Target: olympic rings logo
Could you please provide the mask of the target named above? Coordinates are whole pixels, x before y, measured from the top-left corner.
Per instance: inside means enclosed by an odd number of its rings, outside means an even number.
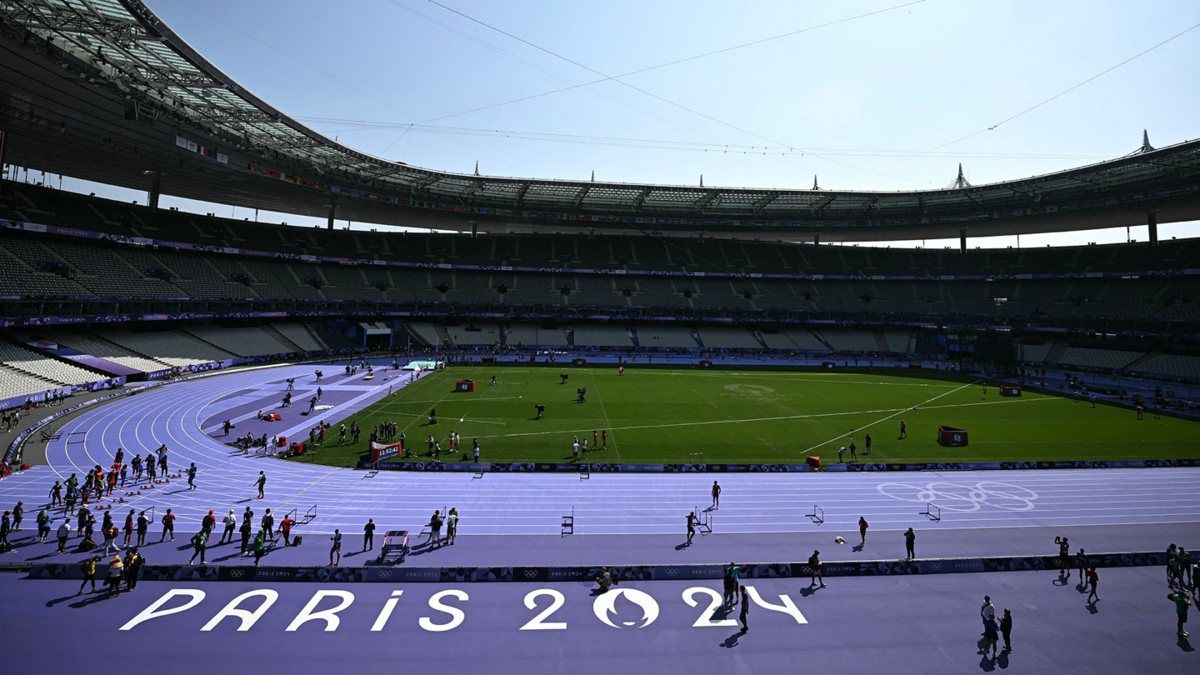
[[[534,569],[525,569],[524,572],[524,576],[529,579],[535,579],[538,575],[538,570]]]
[[[920,504],[931,503],[946,511],[967,513],[978,511],[986,505],[1001,510],[1017,512],[1033,510],[1039,495],[1032,490],[1007,483],[992,481],[980,481],[973,486],[937,480],[924,486],[901,483],[884,483],[877,486],[877,490],[882,494],[896,500]]]

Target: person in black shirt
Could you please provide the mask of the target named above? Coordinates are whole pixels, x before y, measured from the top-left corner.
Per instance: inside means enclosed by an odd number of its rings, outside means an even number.
[[[1056,536],[1055,543],[1059,545],[1060,576],[1065,575],[1069,581],[1071,569],[1068,538]]]
[[[368,523],[364,527],[364,542],[363,551],[373,549],[373,534],[376,526],[373,522],[373,519],[369,519]]]
[[[819,559],[819,550],[814,550],[813,554],[809,559],[808,564],[812,577],[812,581],[810,584],[810,588],[814,586],[820,581],[820,588],[827,587],[823,581],[822,568],[822,564]]]
[[[687,516],[687,544],[690,545],[695,534],[695,514],[690,512]]]
[[[253,526],[250,519],[244,519],[240,528],[241,540],[241,553],[245,555],[249,546]]]

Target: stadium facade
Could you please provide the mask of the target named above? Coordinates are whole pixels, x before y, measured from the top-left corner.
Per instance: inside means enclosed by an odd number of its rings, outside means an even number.
[[[507,178],[449,173],[371,157],[319,134],[258,98],[206,60],[138,0],[0,0],[0,120],[6,164],[146,191],[145,203],[126,204],[8,181],[0,187],[0,283],[7,399],[115,375],[122,364],[132,378],[252,359],[353,349],[416,347],[719,350],[948,356],[1011,364],[1021,361],[1179,379],[1200,376],[1194,345],[1200,329],[1200,245],[1157,240],[1157,223],[1200,220],[1200,140],[1155,149],[1147,142],[1128,156],[1066,171],[998,183],[910,193],[699,187]],[[968,237],[1096,229],[1149,224],[1150,241],[1134,245],[1035,250],[971,250]],[[158,209],[160,194],[328,219],[329,229],[269,225]],[[822,241],[876,242],[959,238],[959,250],[821,247]],[[332,230],[335,220],[457,231],[472,236]]]

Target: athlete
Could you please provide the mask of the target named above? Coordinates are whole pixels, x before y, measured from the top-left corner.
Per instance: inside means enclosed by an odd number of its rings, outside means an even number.
[[[687,529],[687,540],[686,542],[689,546],[692,542],[695,533],[695,526],[696,518],[695,513],[689,513],[687,516],[687,521],[686,525]]]
[[[164,515],[161,520],[163,527],[162,537],[160,537],[160,543],[165,540],[169,534],[171,541],[175,541],[174,532],[174,523],[176,518],[174,514],[172,514],[171,509],[167,509],[167,511]]]
[[[906,424],[903,420],[900,423],[900,438],[904,439],[907,437]]]
[[[712,509],[719,509],[719,498],[721,493],[721,489],[717,481],[715,479],[711,490],[712,500]]]
[[[260,474],[255,483],[257,487],[258,491],[257,498],[262,499],[264,498],[265,485],[267,480],[264,472],[260,470]]]
[[[195,478],[197,473],[197,469],[194,461],[190,466],[187,472],[188,480],[188,489],[191,490],[196,489],[197,486],[194,483]]]
[[[865,450],[864,455],[868,457],[871,453],[872,447],[872,440],[870,434],[865,434]]]
[[[139,513],[136,525],[137,529],[137,546],[141,546],[145,545],[145,538],[148,532],[150,521],[144,510]]]
[[[604,430],[601,437],[602,441],[602,449],[607,449],[607,440],[608,434],[607,430]]]

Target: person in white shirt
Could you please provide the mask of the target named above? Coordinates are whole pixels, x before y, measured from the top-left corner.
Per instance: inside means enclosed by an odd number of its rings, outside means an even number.
[[[66,544],[71,532],[70,519],[64,519],[57,530],[58,546],[57,553],[66,553]]]
[[[222,537],[219,543],[224,544],[226,541],[226,537],[231,543],[233,541],[237,526],[237,520],[232,509],[230,509],[226,516],[223,519],[224,529]]]

